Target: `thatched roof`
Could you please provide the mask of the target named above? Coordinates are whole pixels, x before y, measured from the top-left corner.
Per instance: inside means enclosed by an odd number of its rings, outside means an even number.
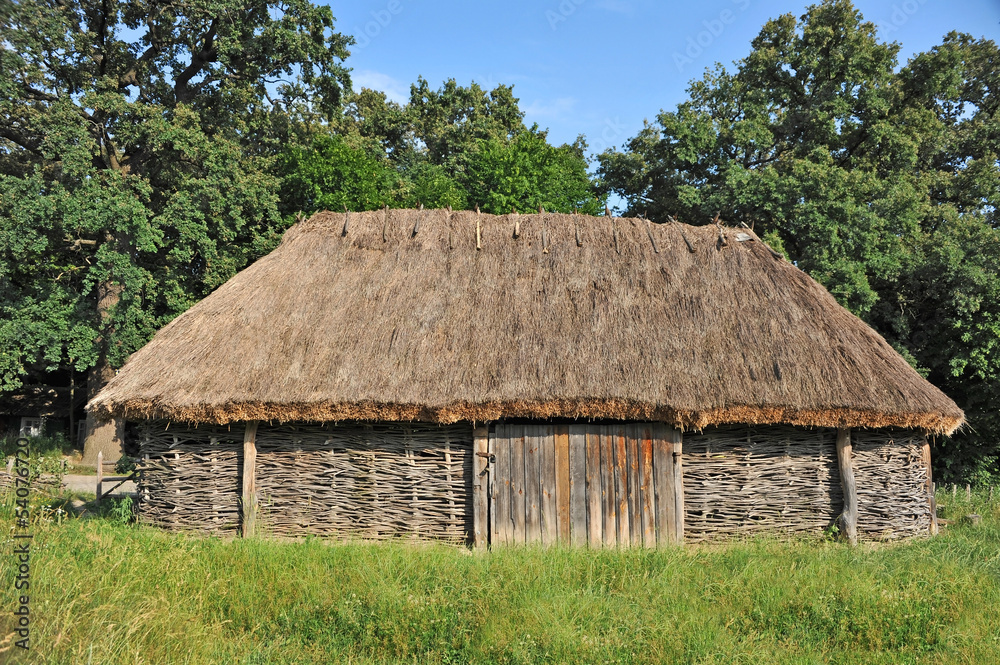
[[[494,216],[472,212],[394,210],[347,214],[320,213],[288,230],[279,248],[255,263],[157,333],[88,406],[99,415],[219,423],[246,420],[314,421],[359,420],[488,421],[506,417],[664,420],[689,429],[724,423],[777,423],[832,427],[900,427],[950,433],[965,419],[956,404],[915,372],[877,333],[836,303],[824,288],[743,230],[556,214]]]

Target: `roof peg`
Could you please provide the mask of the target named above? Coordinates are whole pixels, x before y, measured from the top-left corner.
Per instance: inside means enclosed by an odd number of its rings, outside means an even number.
[[[389,208],[386,204],[383,209],[383,221],[382,236],[383,242],[387,242],[387,234],[388,212]]]
[[[418,200],[418,210],[422,211],[424,208],[423,203]]]
[[[713,223],[716,225],[718,233],[717,250],[727,246],[728,246],[728,241],[726,237],[721,224],[719,220],[720,216],[720,211],[716,211],[713,218]]]
[[[611,217],[613,219],[612,213],[609,206],[606,204],[605,208],[605,212],[607,217]]]
[[[539,214],[545,214],[545,210],[543,206],[541,204],[538,209]]]
[[[543,219],[542,226],[542,254],[549,254],[548,244],[548,240],[547,229]]]
[[[416,237],[419,231],[423,215],[418,215],[415,221],[414,226],[412,230],[411,237]]]
[[[520,234],[520,225],[519,216],[517,210],[512,208],[512,212],[511,213],[514,217],[514,227],[513,238],[515,239],[519,238]]]
[[[342,236],[346,236],[349,231],[349,227],[350,213],[346,205],[344,205],[344,209],[345,217],[344,224],[342,230]]]
[[[481,236],[481,215],[479,211],[478,204],[476,207],[476,212],[477,216],[476,221],[476,248],[478,252],[482,249]]]
[[[621,250],[619,240],[618,230],[612,215],[611,222],[612,232],[614,243],[616,253],[621,254]]]
[[[695,246],[686,235],[681,228],[681,234],[684,241],[688,248],[691,253],[695,253],[696,251]]]
[[[681,236],[688,248],[691,253],[695,253],[696,251],[695,245],[694,245],[684,232],[683,227],[679,228]],[[667,217],[672,223],[679,224],[678,220],[676,216],[671,214]]]
[[[741,222],[741,227],[744,228],[754,241],[758,242],[766,248],[771,253],[772,257],[783,262],[785,260],[785,256],[771,247],[759,238],[752,228]]]
[[[582,247],[583,245],[582,239],[580,233],[579,227],[579,223],[574,219],[575,237],[577,247]]]
[[[654,236],[652,230],[652,224],[647,218],[646,223],[647,221],[646,228],[647,234],[653,248],[654,253],[658,254],[659,250]]]

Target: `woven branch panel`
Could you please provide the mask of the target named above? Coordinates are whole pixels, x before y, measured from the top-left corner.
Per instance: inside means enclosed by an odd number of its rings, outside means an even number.
[[[308,534],[349,539],[379,540],[402,536],[458,542],[466,542],[472,530],[472,428],[468,424],[444,427],[434,425],[292,426],[261,427],[257,435],[257,478],[261,527],[265,533],[294,536]]]
[[[820,534],[833,523],[844,507],[837,463],[834,431],[774,426],[770,427],[730,427],[708,428],[702,433],[685,433],[683,445],[684,500],[685,504],[685,541],[694,542],[757,534]]]
[[[196,429],[183,428],[161,422],[147,422],[140,426],[140,461],[137,465],[139,472],[137,487],[139,506],[138,514],[141,522],[172,530],[191,530],[218,533],[236,533],[239,527],[240,483],[244,426],[202,426]]]
[[[260,425],[256,437],[256,479],[260,528],[263,533],[288,536],[313,535],[350,539],[383,539],[400,536],[464,542],[471,531],[472,428],[468,424],[445,427],[434,425]],[[244,426],[182,428],[155,421],[142,426],[138,487],[140,521],[169,529],[232,533],[239,530]]]
[[[921,432],[891,430],[855,431],[851,435],[853,450],[853,464],[858,496],[858,524],[859,536],[870,539],[888,540],[905,537],[928,534],[931,522],[931,511],[927,486],[928,470],[922,453],[925,437]]]

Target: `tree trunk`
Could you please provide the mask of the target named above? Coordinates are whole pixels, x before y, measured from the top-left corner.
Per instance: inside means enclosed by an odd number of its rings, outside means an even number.
[[[102,421],[96,419],[89,411],[86,418],[86,436],[82,464],[89,465],[96,464],[98,453],[103,452],[103,460],[107,462],[116,461],[122,456],[124,422],[118,419]],[[100,351],[97,363],[88,373],[88,400],[93,399],[116,373],[108,361],[108,340],[113,336],[110,329],[105,331],[97,340],[100,347]],[[110,281],[99,284],[97,308],[102,322],[106,321],[112,310],[119,302],[122,290],[121,286]]]

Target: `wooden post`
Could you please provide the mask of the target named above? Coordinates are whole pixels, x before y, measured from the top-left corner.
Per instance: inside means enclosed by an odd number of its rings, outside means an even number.
[[[936,506],[935,489],[932,475],[930,443],[925,436],[922,448],[922,455],[923,461],[926,467],[926,484],[930,513],[930,535],[937,535],[938,531],[938,527],[936,511]]]
[[[682,433],[680,429],[670,427],[670,434],[673,445],[673,485],[675,500],[675,536],[674,543],[679,545],[684,543],[685,508],[684,499],[682,454]]]
[[[474,428],[473,435],[473,509],[474,525],[473,544],[476,549],[481,549],[488,546],[489,518],[488,503],[489,499],[488,486],[489,472],[488,468],[489,458],[488,446],[489,430],[488,426],[479,426]]]
[[[852,462],[852,448],[849,429],[841,429],[837,431],[836,445],[839,469],[844,498],[844,508],[840,518],[840,525],[843,536],[852,546],[857,544],[858,540],[857,528],[858,524],[858,500]]]
[[[246,424],[244,439],[244,450],[242,496],[242,534],[244,538],[252,537],[255,531],[257,515],[257,504],[255,474],[256,460],[256,435],[259,422],[251,421]]]
[[[103,489],[103,451],[98,451],[96,465],[96,502],[100,502],[102,497]]]

